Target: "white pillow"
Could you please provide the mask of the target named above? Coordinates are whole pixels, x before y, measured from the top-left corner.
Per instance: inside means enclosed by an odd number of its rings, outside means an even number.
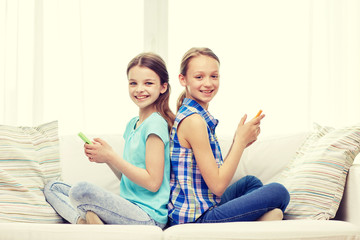
[[[273,181],[274,176],[278,175],[285,168],[296,152],[299,147],[305,140],[309,133],[307,132],[299,132],[290,134],[273,136],[258,140],[252,145],[245,149],[236,172],[234,176],[233,181],[237,180],[246,175],[253,175],[257,177],[265,184]]]
[[[325,220],[334,218],[339,206],[342,197],[348,171],[360,149],[360,125],[336,129],[329,127],[322,127],[315,124],[315,131],[309,135],[292,160],[289,164],[276,180],[278,182],[283,184],[288,190],[290,194],[290,202],[284,214],[285,219],[317,219]]]
[[[60,161],[59,157],[58,122],[55,121],[35,127],[18,127],[14,126],[0,125],[0,222],[24,222],[47,223],[57,223],[63,221],[46,201],[43,192],[44,185],[49,181],[53,179],[60,179],[61,175]]]

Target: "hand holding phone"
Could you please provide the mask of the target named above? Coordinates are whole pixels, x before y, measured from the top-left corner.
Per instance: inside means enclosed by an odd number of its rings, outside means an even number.
[[[85,143],[90,144],[94,144],[90,141],[92,140],[90,140],[81,132],[79,132],[78,135]]]

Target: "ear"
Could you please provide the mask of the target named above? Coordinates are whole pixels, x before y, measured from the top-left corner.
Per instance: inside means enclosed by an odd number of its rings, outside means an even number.
[[[161,94],[165,93],[167,91],[168,87],[168,83],[164,83],[163,85],[162,83],[162,89],[160,91]]]
[[[179,80],[180,84],[184,87],[186,87],[186,77],[184,75],[180,74],[179,75]]]

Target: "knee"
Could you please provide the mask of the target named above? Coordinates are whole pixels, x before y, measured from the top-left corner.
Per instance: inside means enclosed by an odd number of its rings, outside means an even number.
[[[285,209],[290,200],[290,195],[288,191],[282,184],[278,183],[272,183],[268,184],[270,185],[275,196],[277,196],[281,201],[282,205],[283,205]]]
[[[92,184],[85,182],[80,182],[72,186],[69,192],[69,197],[72,203],[73,202],[82,202],[86,199],[88,199],[92,197],[91,190],[90,191],[91,185]]]
[[[263,185],[262,181],[258,178],[256,176],[250,175],[248,175],[244,177],[246,180],[246,181],[248,184],[249,185],[253,187],[262,187]]]

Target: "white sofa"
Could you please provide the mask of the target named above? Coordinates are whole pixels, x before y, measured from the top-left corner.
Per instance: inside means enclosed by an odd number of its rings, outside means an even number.
[[[51,224],[17,223],[0,223],[0,240],[45,240],[98,239],[102,240],[113,239],[229,239],[360,239],[360,189],[358,185],[360,180],[360,154],[350,169],[347,180],[344,196],[335,220],[290,220],[267,222],[246,222],[215,224],[187,224],[170,227],[164,231],[154,226],[91,225]],[[245,175],[249,174],[257,176],[265,183],[269,182],[272,178],[284,168],[306,137],[306,132],[287,135],[261,138],[245,151],[233,180],[234,181]],[[116,193],[119,193],[119,181],[107,166],[89,162],[83,153],[83,141],[75,134],[60,137],[60,153],[62,165],[62,176],[65,182],[73,183],[85,180],[96,184]],[[121,135],[89,135],[89,137],[100,137],[110,143],[117,152],[121,155],[124,142]],[[232,136],[218,136],[225,156],[232,140]]]

